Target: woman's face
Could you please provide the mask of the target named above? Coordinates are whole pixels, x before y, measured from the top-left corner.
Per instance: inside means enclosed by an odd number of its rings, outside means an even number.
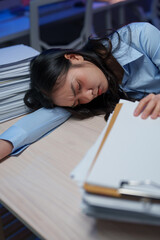
[[[65,57],[71,61],[72,65],[68,72],[65,76],[64,84],[52,93],[52,99],[54,103],[58,106],[61,106],[74,107],[80,104],[84,104],[88,103],[98,96],[104,93],[108,90],[108,82],[104,74],[97,66],[90,62],[84,60],[82,56],[74,54],[66,54]]]

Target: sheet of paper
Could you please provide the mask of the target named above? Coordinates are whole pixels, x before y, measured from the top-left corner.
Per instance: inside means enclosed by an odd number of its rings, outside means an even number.
[[[25,83],[30,81],[30,78],[26,77],[15,77],[17,78],[13,78],[1,81],[0,79],[0,89],[4,89],[2,88],[5,87],[9,85],[13,85],[15,89],[16,88],[17,88],[19,84],[21,84],[23,81]]]
[[[86,179],[87,174],[90,167],[97,152],[103,138],[109,123],[112,116],[111,114],[107,122],[105,127],[94,144],[88,151],[85,155],[83,159],[81,161],[71,173],[70,176],[76,181],[79,186],[82,186],[84,182]],[[123,100],[120,100],[120,103],[124,103],[127,101]]]
[[[24,105],[22,106],[21,106],[17,108],[12,109],[12,110],[5,113],[4,114],[0,114],[0,123],[1,123],[14,118],[17,117],[21,116],[30,112],[29,108],[26,108],[28,107]]]
[[[76,181],[79,186],[82,186],[86,178],[88,171],[93,160],[100,145],[103,138],[105,132],[108,125],[107,123],[106,126],[100,135],[95,143],[88,151],[85,155],[83,159],[81,161],[71,173],[70,176]]]
[[[160,153],[159,141],[160,131],[160,118],[153,120],[149,117],[147,120],[143,120],[139,117],[134,117],[133,112],[135,108],[135,104],[131,104],[127,101],[122,107],[118,116],[110,133],[105,142],[101,151],[87,179],[87,183],[94,185],[110,188],[118,189],[122,181],[134,181],[136,182],[151,181],[154,183],[160,184],[160,173],[159,175],[160,163],[159,159]],[[160,188],[152,187],[151,185],[151,191],[159,193],[160,192]],[[136,185],[134,188],[138,188]]]
[[[28,113],[29,109],[25,105],[23,100],[24,94],[30,87],[30,73],[29,71],[30,61],[36,56],[40,53],[31,47],[21,44],[15,45],[3,48],[0,49],[0,122],[2,122],[14,118],[23,114]]]
[[[157,203],[151,203],[143,201],[138,201],[122,199],[105,197],[104,196],[96,195],[85,193],[83,196],[83,200],[84,200],[91,206],[97,207],[101,207],[111,209],[117,210],[126,211],[149,214],[149,215],[151,214],[160,217],[160,213],[159,211],[160,205]]]
[[[28,46],[26,46],[22,44],[18,45],[16,45],[0,49],[0,57],[1,55],[0,62],[0,66],[6,67],[12,65],[10,64],[20,63],[35,56],[39,54],[39,52],[32,48]]]
[[[1,94],[0,95],[0,99],[3,99],[10,96],[13,96],[14,94],[23,92],[29,89],[30,85],[30,83],[28,80],[27,82],[23,82],[18,84],[14,86],[15,85],[4,86],[4,87],[0,89]]]

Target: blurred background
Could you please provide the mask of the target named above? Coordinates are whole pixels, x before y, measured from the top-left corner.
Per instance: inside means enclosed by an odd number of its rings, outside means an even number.
[[[159,0],[103,0],[99,1],[87,0],[30,0],[0,0],[0,48],[21,43],[31,46],[40,51],[47,48],[59,46],[67,48],[72,47],[78,48],[84,45],[89,35],[102,37],[107,31],[107,29],[116,29],[128,23],[138,21],[148,21],[155,25],[155,19],[158,18],[159,6]],[[158,27],[160,23],[156,23]]]
[[[139,22],[144,21],[149,22],[160,29],[159,17],[160,5],[160,0],[103,0],[99,1],[87,0],[7,0],[0,0],[0,48],[2,48],[19,44],[25,44],[39,51],[53,47],[72,48],[80,48],[85,44],[89,36],[102,37],[109,31],[115,29],[132,22]],[[5,207],[0,204],[0,222],[3,225],[5,240],[41,240],[36,236],[27,228],[12,214]],[[14,112],[13,104],[15,104],[15,109],[24,105],[23,100],[23,96],[28,88],[28,84],[25,90],[16,90],[16,92],[13,96],[9,97],[8,94],[9,89],[17,88],[17,81],[25,83],[25,79],[19,75],[13,79],[9,79],[2,74],[3,70],[1,65],[1,74],[0,78],[1,84],[0,88],[1,94],[6,91],[5,97],[0,100],[0,115],[5,107],[8,113],[10,106],[10,111]],[[27,85],[29,81],[27,77],[26,81]],[[10,117],[14,118],[15,113]],[[6,100],[6,104],[4,107],[3,105]],[[20,115],[24,114],[23,110]]]

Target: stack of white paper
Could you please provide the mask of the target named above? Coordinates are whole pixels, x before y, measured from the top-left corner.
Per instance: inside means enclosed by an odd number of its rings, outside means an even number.
[[[110,119],[97,141],[84,157],[84,158],[71,174],[72,178],[77,181],[81,188],[83,193],[82,198],[82,208],[85,213],[91,216],[98,218],[112,219],[112,220],[132,222],[147,224],[160,225],[160,173],[159,175],[160,163],[159,159],[160,151],[159,145],[160,125],[160,118],[153,120],[149,118],[147,120],[143,120],[139,117],[134,117],[133,112],[137,104],[124,101],[116,117],[114,113]],[[108,129],[111,129],[108,135]],[[116,122],[112,122],[114,118]]]
[[[24,105],[23,98],[27,89],[29,89],[30,81],[29,65],[32,58],[39,54],[39,52],[28,46],[21,44],[0,49],[0,122],[2,122],[29,112],[29,109]]]

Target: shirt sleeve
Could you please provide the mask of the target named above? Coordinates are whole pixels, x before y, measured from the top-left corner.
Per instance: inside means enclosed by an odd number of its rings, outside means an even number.
[[[12,143],[13,145],[12,155],[14,155],[18,154],[32,143],[38,140],[48,134],[61,124],[67,120],[71,115],[69,112],[62,108],[58,107],[57,107],[53,109],[48,109],[42,108],[34,112],[27,115],[18,121],[12,126],[3,133],[0,135],[0,139],[6,140]]]
[[[137,32],[138,40],[141,47],[146,54],[159,69],[160,69],[160,31],[156,27],[149,23],[139,23],[139,27],[137,27],[135,26],[137,25],[131,24],[131,25],[135,27],[132,27],[137,29],[132,29],[132,31]],[[134,39],[136,38],[132,39],[133,42],[137,40]],[[135,37],[135,34],[134,35]],[[137,44],[138,46],[138,43]]]

